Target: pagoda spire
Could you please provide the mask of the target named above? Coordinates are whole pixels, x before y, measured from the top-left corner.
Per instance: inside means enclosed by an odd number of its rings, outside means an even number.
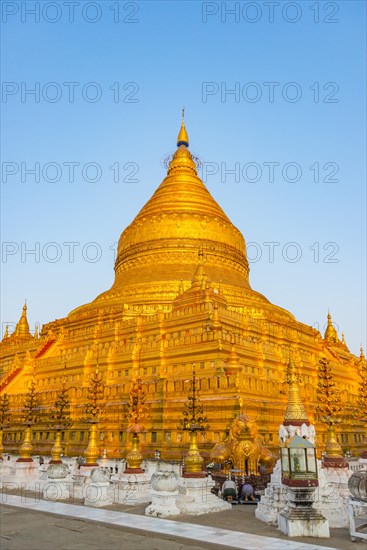
[[[241,371],[242,369],[239,363],[239,357],[235,349],[235,341],[234,336],[232,333],[231,340],[231,348],[230,352],[229,357],[224,368],[227,376],[231,374],[236,374],[236,373]]]
[[[212,317],[211,321],[210,328],[212,331],[220,330],[222,325],[219,319],[218,310],[218,306],[217,302],[214,302]]]
[[[198,252],[198,255],[199,261],[192,280],[192,288],[201,288],[202,282],[205,277],[204,260],[204,256],[202,248],[200,248]]]
[[[328,312],[327,319],[327,327],[325,331],[324,338],[326,341],[335,343],[339,342],[339,340],[337,332],[333,325],[331,316],[330,312]]]
[[[182,121],[180,130],[177,139],[177,147],[179,147],[183,145],[187,147],[189,146],[189,140],[184,121],[184,107],[182,110]]]
[[[23,307],[23,309],[21,317],[15,328],[14,335],[21,338],[26,338],[31,337],[31,334],[29,330],[29,326],[27,318],[27,307],[26,302]]]
[[[299,381],[299,377],[296,371],[296,367],[291,357],[286,374],[286,380],[289,385],[288,398],[287,406],[284,419],[284,425],[299,425],[303,424],[310,425],[306,410],[301,397]]]

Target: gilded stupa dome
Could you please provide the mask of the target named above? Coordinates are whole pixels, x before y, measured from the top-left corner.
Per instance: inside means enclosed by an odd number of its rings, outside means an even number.
[[[214,282],[245,287],[249,288],[245,241],[241,233],[231,222],[209,192],[197,174],[196,165],[188,148],[180,139],[179,134],[178,147],[168,167],[167,176],[133,221],[123,232],[119,241],[117,258],[115,266],[116,278],[115,286],[122,286],[156,283],[175,282],[177,289],[181,279],[190,283],[198,262],[198,253],[200,249],[204,255],[206,275]],[[183,122],[180,134],[185,130]]]
[[[198,175],[196,163],[189,149],[189,139],[183,118],[177,141],[177,148],[169,163],[166,176],[162,182],[128,227],[122,233],[119,240],[115,268],[115,280],[111,289],[101,294],[90,304],[76,309],[73,313],[79,312],[86,307],[123,306],[133,314],[134,307],[136,311],[153,312],[158,308],[171,309],[178,295],[190,288],[197,268],[200,262],[206,280],[214,292],[221,292],[230,308],[255,308],[267,306],[273,307],[264,296],[252,290],[249,283],[249,268],[244,237],[233,224],[212,196]]]
[[[221,208],[213,198],[198,175],[196,165],[188,147],[189,142],[183,120],[177,142],[178,147],[168,167],[167,175],[150,199],[127,228],[123,232],[119,240],[115,270],[116,276],[114,290],[139,288],[145,294],[149,294],[153,284],[155,296],[165,291],[173,294],[170,299],[174,298],[182,279],[188,286],[192,279],[199,260],[199,250],[203,254],[205,261],[205,274],[213,284],[249,288],[248,267],[245,241],[240,231],[234,226]]]

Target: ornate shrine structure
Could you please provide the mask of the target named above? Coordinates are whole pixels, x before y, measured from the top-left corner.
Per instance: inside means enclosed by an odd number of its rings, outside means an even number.
[[[35,381],[41,405],[39,422],[33,429],[34,453],[49,454],[56,434],[47,417],[63,382],[69,389],[73,426],[62,433],[63,451],[69,455],[81,454],[87,446],[88,427],[83,421],[83,408],[89,384],[97,365],[104,382],[105,412],[98,428],[101,455],[104,449],[109,457],[126,456],[131,443],[127,433],[126,410],[132,383],[139,378],[143,385],[150,414],[145,433],[140,434],[141,450],[145,456],[153,456],[158,448],[162,458],[181,458],[186,453],[189,435],[177,429],[189,388],[193,364],[195,363],[199,397],[208,420],[209,431],[198,434],[201,453],[208,458],[211,448],[227,439],[233,420],[242,414],[256,422],[262,444],[274,452],[278,452],[278,432],[287,401],[286,371],[291,355],[300,378],[302,399],[309,412],[315,410],[318,360],[324,355],[332,364],[336,382],[340,391],[346,418],[340,440],[342,447],[354,450],[365,448],[367,443],[362,424],[354,420],[352,412],[357,401],[358,380],[366,361],[362,351],[359,358],[350,353],[344,339],[340,340],[329,315],[324,338],[316,329],[297,321],[291,313],[271,303],[261,294],[251,288],[245,240],[211,195],[197,174],[197,167],[189,149],[189,140],[183,120],[175,151],[168,165],[167,176],[119,239],[114,285],[91,302],[75,309],[66,317],[44,325],[39,335],[30,333],[25,306],[20,320],[12,334],[6,332],[0,346],[0,392],[10,396],[12,423],[3,435],[6,451],[18,451],[23,427],[18,423],[23,400],[31,381]],[[317,424],[318,446],[321,453],[325,439],[325,426]]]

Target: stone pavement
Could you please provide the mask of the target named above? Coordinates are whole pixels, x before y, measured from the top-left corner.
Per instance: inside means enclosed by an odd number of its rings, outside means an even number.
[[[254,518],[254,506],[234,506],[232,510],[201,516],[179,516],[172,519],[160,519],[143,516],[145,505],[135,506],[114,505],[106,508],[91,508],[78,504],[45,502],[30,495],[17,496],[3,493],[2,498],[3,505],[0,518],[1,550],[91,550],[98,549],[121,550],[139,549],[146,550],[194,550],[234,548],[253,550],[364,550],[366,545],[362,541],[351,543],[347,529],[331,529],[331,539],[317,539],[305,538],[289,539],[273,527]]]

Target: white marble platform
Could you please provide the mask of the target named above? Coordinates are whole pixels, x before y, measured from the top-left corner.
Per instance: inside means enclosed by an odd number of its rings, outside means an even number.
[[[160,534],[216,544],[244,550],[335,550],[335,548],[310,544],[305,543],[255,535],[241,532],[173,521],[143,516],[133,515],[134,521],[131,514],[113,511],[57,502],[35,501],[35,499],[3,494],[2,504],[19,508],[26,508],[36,511],[102,523],[152,532]]]

